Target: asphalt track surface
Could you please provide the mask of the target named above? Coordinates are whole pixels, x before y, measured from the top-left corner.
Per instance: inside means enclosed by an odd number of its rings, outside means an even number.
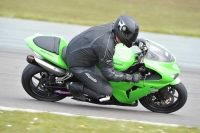
[[[176,57],[181,68],[180,78],[188,90],[188,100],[186,104],[183,108],[176,112],[169,114],[154,113],[149,111],[140,105],[137,107],[133,107],[98,105],[71,100],[71,98],[67,98],[58,102],[48,102],[38,101],[29,96],[23,89],[21,82],[21,74],[24,68],[28,64],[26,61],[26,56],[33,53],[27,46],[24,41],[25,38],[36,33],[51,35],[57,35],[62,36],[69,41],[76,35],[89,27],[62,24],[58,23],[53,23],[38,21],[24,20],[20,19],[4,18],[0,18],[0,106],[28,109],[33,109],[45,111],[60,112],[76,114],[80,115],[104,117],[122,119],[145,121],[170,124],[175,124],[200,127],[200,58],[200,38],[185,37],[169,35],[146,33],[140,33],[139,37],[146,38],[162,44],[170,50]]]

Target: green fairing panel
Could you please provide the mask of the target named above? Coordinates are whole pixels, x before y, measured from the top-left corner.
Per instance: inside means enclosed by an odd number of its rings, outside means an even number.
[[[148,81],[146,80],[145,82],[141,81],[137,83],[120,82],[110,82],[111,85],[113,89],[113,95],[119,102],[129,104],[134,104],[136,100],[137,100],[151,93],[151,90],[158,90],[163,87],[169,84],[167,83],[156,83],[159,81],[153,80],[152,81],[148,80]],[[136,86],[137,89],[131,91],[130,89],[134,86]]]
[[[145,57],[144,61],[145,65],[145,67],[155,71],[160,74],[162,78],[158,83],[169,83],[173,81],[174,81],[174,75],[179,75],[180,73],[180,69],[178,65],[175,57],[163,46],[159,44],[149,40],[147,41],[150,43],[150,47],[148,48],[148,52]]]
[[[162,77],[161,81],[160,79],[159,82],[160,83],[169,83],[173,81],[174,79],[173,80],[173,75],[178,74],[178,75],[180,74],[180,70],[178,66],[177,62],[169,62],[171,63],[165,62],[158,62],[145,59],[144,61],[145,63],[145,67],[155,71],[161,75]]]
[[[175,56],[173,60],[171,61],[165,62],[161,60],[153,60],[148,57],[144,59],[145,67],[154,71],[160,74],[161,78],[159,79],[151,79],[143,81],[143,80],[137,83],[117,82],[110,82],[110,83],[113,88],[113,94],[116,99],[120,102],[123,103],[132,104],[137,100],[145,96],[146,96],[152,92],[158,91],[159,89],[164,87],[168,85],[175,85],[179,83],[180,83],[180,79],[178,77],[175,79],[174,80],[174,75],[180,74],[180,69],[175,59]],[[158,44],[154,44],[159,48],[160,47],[165,50],[167,51],[163,53],[167,55],[167,57],[171,57],[168,55],[171,54],[167,49],[162,46]],[[163,54],[158,51],[157,55],[158,54]],[[131,56],[126,56],[124,58],[128,58]],[[125,61],[122,58],[121,62]],[[135,90],[130,89],[132,88],[133,86]],[[155,53],[157,51],[151,51]],[[121,59],[120,57],[122,56],[119,56],[120,60]],[[154,42],[149,41],[152,43]],[[117,47],[120,48],[120,47],[121,46]]]
[[[136,55],[132,49],[127,47],[121,43],[120,43],[116,45],[115,49],[115,53],[113,57],[114,67],[115,69],[119,71],[123,71],[127,69],[135,62],[136,62]]]
[[[35,34],[37,35],[31,36],[26,38],[25,41],[30,49],[32,50],[41,56],[45,59],[54,64],[64,69],[69,70],[68,66],[66,64],[62,58],[62,51],[64,47],[68,45],[68,44],[64,38],[59,36],[51,36],[53,37],[57,37],[61,39],[60,42],[59,51],[59,55],[56,54],[48,51],[39,47],[36,45],[35,44],[33,41],[33,39],[39,36],[44,36],[40,34]]]

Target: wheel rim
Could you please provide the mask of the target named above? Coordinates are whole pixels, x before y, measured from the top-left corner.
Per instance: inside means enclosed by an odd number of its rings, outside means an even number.
[[[150,107],[155,109],[157,110],[164,111],[173,109],[179,105],[181,101],[182,97],[178,89],[177,89],[173,87],[169,87],[168,90],[169,94],[169,98],[164,100],[159,100],[157,95],[156,97],[156,93],[158,94],[158,92],[154,93],[155,94],[151,94],[146,97],[144,97],[144,102],[150,106]]]
[[[48,80],[50,74],[49,74],[46,72],[39,72],[32,76],[32,78],[30,78],[30,85],[31,91],[35,94],[40,97],[47,98],[49,99],[54,98],[59,96],[59,94],[57,94],[48,90],[46,87],[44,87],[45,84]],[[44,80],[40,85],[39,86],[39,82],[42,80]],[[46,79],[46,82],[45,80],[43,79]]]

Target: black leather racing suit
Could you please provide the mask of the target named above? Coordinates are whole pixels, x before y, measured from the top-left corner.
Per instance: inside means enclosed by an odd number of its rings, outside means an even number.
[[[112,88],[107,80],[112,81],[124,81],[126,78],[126,74],[121,72],[115,71],[113,65],[113,57],[116,43],[114,37],[112,30],[113,32],[113,23],[110,23],[102,25],[93,27],[81,33],[72,39],[69,43],[66,54],[68,54],[67,55],[65,59],[71,71],[84,85],[80,85],[74,84],[74,88],[78,86],[83,88],[84,93],[89,93],[88,95],[96,99],[97,99],[104,95],[112,95]],[[101,73],[96,66],[96,64],[99,64],[101,69]]]

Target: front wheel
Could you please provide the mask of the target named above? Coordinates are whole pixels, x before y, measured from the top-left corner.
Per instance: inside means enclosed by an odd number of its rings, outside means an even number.
[[[185,87],[182,83],[179,83],[179,84],[172,86],[170,86],[166,87],[155,93],[149,94],[148,96],[144,97],[139,100],[142,105],[147,109],[153,112],[166,113],[171,113],[176,111],[183,107],[187,100],[187,91]],[[165,94],[161,94],[164,92],[165,92]]]
[[[63,95],[57,94],[53,92],[46,88],[45,87],[44,85],[48,82],[50,78],[49,77],[51,74],[49,72],[42,68],[31,64],[28,64],[24,70],[22,74],[21,80],[23,87],[28,94],[34,98],[38,100],[44,101],[55,102],[53,101],[58,101],[66,97],[67,96]]]

